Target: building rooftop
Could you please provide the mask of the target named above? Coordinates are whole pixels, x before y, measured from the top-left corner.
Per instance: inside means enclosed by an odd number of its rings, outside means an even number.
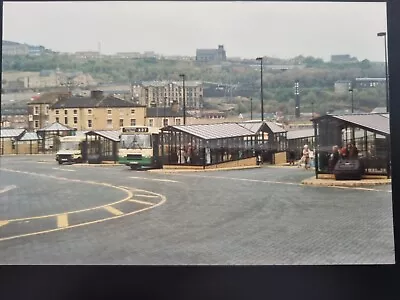
[[[17,139],[21,137],[22,135],[26,130],[24,129],[0,129],[0,138],[13,138]]]
[[[183,111],[182,109],[178,109],[177,111],[172,109],[172,107],[166,107],[165,110],[165,114],[164,111],[164,107],[149,107],[148,109],[147,107],[146,113],[147,117],[154,117],[152,118],[159,117],[183,117]],[[187,117],[192,116],[187,113],[186,115]]]
[[[111,95],[106,96],[92,97],[79,97],[81,96],[64,97],[54,104],[53,104],[52,108],[56,109],[73,108],[88,108],[105,107],[109,108],[116,107],[143,107],[143,105],[139,105],[131,102]]]

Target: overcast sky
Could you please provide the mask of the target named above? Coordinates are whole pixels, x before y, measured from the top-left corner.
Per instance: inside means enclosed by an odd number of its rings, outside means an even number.
[[[196,48],[216,48],[218,44],[223,44],[229,57],[243,57],[250,58],[263,55],[288,58],[300,55],[310,55],[329,60],[331,54],[347,54],[376,61],[384,61],[383,41],[375,36],[378,31],[386,31],[386,3],[337,3],[231,2],[197,2],[69,2],[44,3],[32,2],[28,3],[18,2],[11,3],[3,2],[3,39],[31,44],[39,44],[56,51],[71,52],[93,50],[97,51],[100,41],[102,53],[154,51],[166,55],[195,55]]]

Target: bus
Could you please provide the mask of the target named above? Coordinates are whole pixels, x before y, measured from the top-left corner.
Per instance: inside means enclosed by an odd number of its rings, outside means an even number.
[[[161,162],[159,152],[159,139],[160,127],[135,126],[121,127],[120,143],[118,157],[119,163],[128,166],[133,170],[146,169],[161,168]]]

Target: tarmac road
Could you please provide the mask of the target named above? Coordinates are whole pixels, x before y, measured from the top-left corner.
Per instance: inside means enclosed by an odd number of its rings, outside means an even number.
[[[68,165],[59,166],[51,156],[1,157],[0,164],[0,263],[7,264],[260,264],[378,264],[394,263],[394,249],[390,187],[379,187],[367,190],[306,186],[300,184],[301,180],[311,176],[311,172],[296,168],[282,168],[268,167],[255,169],[209,172],[162,174],[131,170],[125,166],[107,167]]]

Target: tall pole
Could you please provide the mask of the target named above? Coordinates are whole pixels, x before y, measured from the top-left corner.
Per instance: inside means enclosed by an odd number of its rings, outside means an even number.
[[[353,88],[350,88],[349,91],[351,95],[351,112],[353,115],[354,111],[354,99]]]
[[[384,37],[385,56],[385,77],[386,95],[386,112],[388,112],[390,111],[389,102],[389,93],[388,70],[387,51],[387,47],[386,36],[387,36],[386,32],[380,32],[376,34],[379,37]]]
[[[181,74],[178,76],[182,77],[183,85],[183,124],[186,125],[186,101],[185,84],[185,74]]]
[[[300,105],[299,88],[299,82],[297,79],[295,82],[295,94],[296,98],[295,103],[295,116],[296,118],[300,118]]]
[[[314,101],[311,102],[312,108],[312,119],[314,119]]]
[[[263,57],[259,57],[255,59],[259,61],[260,61],[260,82],[261,89],[260,93],[261,103],[261,117],[262,123],[264,120],[264,110],[263,87]]]
[[[252,98],[250,98],[250,107],[251,113],[250,111],[251,115],[251,117],[250,115],[252,121],[253,119],[253,111]]]
[[[163,126],[162,127],[168,126],[165,124],[166,114],[166,107],[167,97],[165,97],[164,100],[164,113],[163,122]]]

